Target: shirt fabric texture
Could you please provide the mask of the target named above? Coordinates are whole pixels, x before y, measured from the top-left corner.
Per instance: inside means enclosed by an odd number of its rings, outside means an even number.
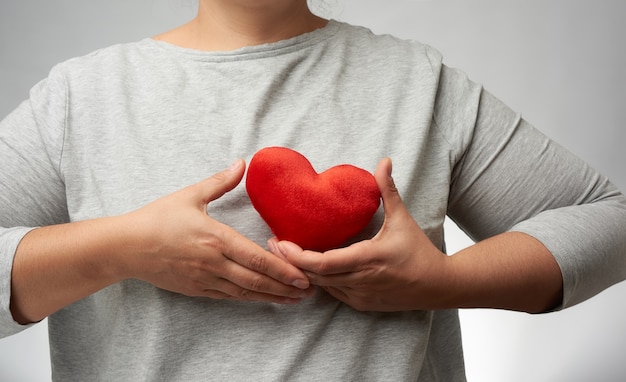
[[[344,162],[372,171],[384,156],[393,159],[393,177],[406,206],[434,244],[445,251],[443,224],[447,215],[476,241],[507,231],[521,231],[536,237],[554,254],[564,278],[563,308],[577,304],[625,278],[626,199],[606,178],[550,140],[463,73],[442,64],[441,55],[431,47],[332,20],[325,28],[283,41],[226,52],[199,52],[148,39],[114,46],[56,65],[47,78],[33,88],[30,97],[0,123],[0,286],[0,336],[7,336],[27,328],[14,322],[9,311],[12,260],[19,241],[33,227],[126,213],[226,168],[236,157],[248,160],[262,147],[287,146],[304,154],[319,172]],[[125,280],[52,314],[48,320],[54,381],[205,381],[209,380],[306,381],[465,381],[458,311],[359,312],[321,292],[295,306],[192,298],[165,291],[138,280]],[[271,233],[252,207],[243,184],[209,206],[210,215],[264,246]],[[382,222],[382,208],[357,240],[374,236]]]

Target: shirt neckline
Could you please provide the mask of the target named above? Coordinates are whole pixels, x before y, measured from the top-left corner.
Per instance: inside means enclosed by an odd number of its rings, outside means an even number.
[[[181,47],[177,45],[151,38],[146,38],[142,41],[150,47],[161,51],[184,56],[197,60],[218,62],[229,61],[237,61],[262,58],[285,54],[296,51],[316,44],[331,37],[339,30],[341,23],[335,20],[331,19],[324,27],[280,41],[245,47],[230,51],[205,51]]]

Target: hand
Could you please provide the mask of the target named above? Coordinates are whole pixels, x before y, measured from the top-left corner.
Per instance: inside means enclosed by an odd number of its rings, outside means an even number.
[[[164,197],[144,207],[125,216],[129,229],[142,239],[138,246],[136,255],[124,257],[123,261],[128,276],[149,282],[160,288],[190,296],[200,296],[218,299],[247,300],[280,303],[295,303],[310,295],[313,289],[305,275],[291,264],[267,251],[229,227],[211,218],[207,212],[207,205],[236,187],[244,176],[245,164],[241,159],[229,168],[201,182]]]
[[[285,241],[279,242],[274,237],[268,244],[272,251],[282,256],[295,266],[303,270],[312,284],[320,286],[334,297],[358,310],[365,311],[397,311],[441,308],[445,303],[446,278],[448,263],[448,257],[434,246],[404,206],[391,177],[391,159],[384,159],[379,164],[375,173],[375,177],[383,198],[385,218],[382,228],[373,239],[356,243],[346,248],[332,250],[322,253],[302,249],[293,243]]]

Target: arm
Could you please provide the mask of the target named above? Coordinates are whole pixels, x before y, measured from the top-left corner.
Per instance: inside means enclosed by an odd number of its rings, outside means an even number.
[[[539,312],[572,306],[626,278],[626,234],[626,198],[606,179],[580,160],[541,134],[491,95],[481,90],[457,72],[443,67],[434,117],[438,130],[450,142],[454,164],[447,214],[478,243],[448,258],[434,248],[404,208],[390,209],[393,204],[388,194],[385,208],[386,220],[382,230],[373,240],[358,243],[348,248],[321,254],[300,250],[289,242],[278,246],[292,263],[306,270],[312,282],[323,286],[338,298],[359,309],[378,310],[429,309],[456,307],[487,307]],[[382,182],[380,167],[376,176],[382,191],[391,185]],[[401,224],[386,223],[396,220],[396,213]]]
[[[489,93],[482,92],[474,131],[452,175],[452,186],[449,198],[448,214],[470,237],[479,242],[506,232],[519,232],[533,237],[545,246],[558,264],[563,278],[563,292],[562,303],[554,309],[569,307],[583,301],[626,278],[626,236],[623,231],[626,224],[626,198],[610,181],[581,160],[542,134]],[[499,258],[495,257],[490,260],[497,262]]]
[[[206,205],[238,185],[246,168],[243,161],[236,162],[235,166],[204,181],[181,190],[124,215],[71,223],[65,196],[65,184],[61,160],[66,131],[67,93],[65,80],[61,67],[51,70],[50,76],[32,89],[30,98],[0,123],[0,266],[0,337],[10,335],[24,329],[23,323],[38,321],[59,309],[118,281],[130,278],[144,280],[164,289],[194,296],[292,303],[307,295],[308,281],[300,271],[209,216],[206,211]]]
[[[558,266],[546,248],[534,238],[521,233],[505,233],[475,245],[449,257],[437,249],[423,232],[405,208],[391,178],[391,162],[387,158],[379,164],[375,176],[382,194],[385,213],[385,220],[382,228],[372,240],[360,242],[346,248],[321,253],[310,251],[303,251],[293,243],[272,241],[269,245],[295,265],[304,270],[312,283],[321,286],[338,299],[360,310],[385,311],[422,310],[468,307],[488,307],[537,312],[555,307],[561,299],[561,275]]]
[[[160,288],[187,295],[223,299],[265,301],[279,303],[294,303],[308,295],[308,281],[301,271],[263,249],[231,229],[210,218],[206,212],[207,204],[238,185],[246,168],[240,159],[230,168],[204,181],[181,190],[126,215],[45,227],[33,230],[24,237],[17,249],[12,272],[11,312],[17,321],[23,323],[38,321],[59,309],[114,283],[130,278],[144,280]]]

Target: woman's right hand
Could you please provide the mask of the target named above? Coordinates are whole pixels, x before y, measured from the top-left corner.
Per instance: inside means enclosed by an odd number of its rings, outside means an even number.
[[[199,296],[220,299],[247,300],[280,303],[295,303],[312,294],[313,289],[304,273],[283,259],[265,250],[230,227],[215,220],[207,212],[207,205],[235,188],[241,182],[245,169],[244,160],[237,160],[227,169],[195,184],[168,195],[124,216],[131,232],[135,233],[141,240],[135,254],[125,254],[122,260],[125,276],[146,281],[160,288],[190,296]]]
[[[221,299],[260,301],[288,304],[295,303],[313,294],[313,289],[304,273],[281,257],[265,250],[233,229],[211,218],[207,212],[207,205],[237,186],[243,177],[245,166],[244,160],[238,160],[229,168],[205,180],[159,199],[135,211],[119,216],[94,219],[33,229],[23,237],[16,251],[12,267],[10,308],[15,321],[24,324],[38,321],[66,306],[117,282],[130,278],[143,280],[163,289],[187,295]]]

